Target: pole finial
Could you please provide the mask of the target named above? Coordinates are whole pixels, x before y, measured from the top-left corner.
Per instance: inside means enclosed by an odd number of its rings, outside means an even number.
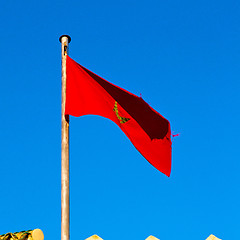
[[[68,43],[72,42],[71,41],[71,37],[68,35],[62,35],[61,37],[60,35],[59,41],[62,42],[62,38],[65,37],[69,38],[68,39]]]

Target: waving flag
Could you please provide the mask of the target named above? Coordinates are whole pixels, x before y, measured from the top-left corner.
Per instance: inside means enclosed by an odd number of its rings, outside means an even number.
[[[141,98],[121,88],[110,83],[74,61],[67,55],[66,70],[67,79],[66,86],[66,99],[65,114],[77,117],[85,115],[98,115],[109,119],[116,123],[130,140],[138,151],[157,169],[168,176],[170,176],[171,168],[171,133],[169,121],[167,120],[152,108]]]

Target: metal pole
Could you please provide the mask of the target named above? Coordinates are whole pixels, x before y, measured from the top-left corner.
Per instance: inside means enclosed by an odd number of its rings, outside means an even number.
[[[68,43],[70,43],[71,39],[68,35],[62,35],[59,39],[62,45],[62,102],[61,107],[62,111],[61,118],[62,125],[61,134],[61,186],[61,240],[69,240],[70,236],[69,226],[70,224],[69,211],[70,213],[69,202],[69,116],[65,114],[66,89],[66,58],[68,51]]]

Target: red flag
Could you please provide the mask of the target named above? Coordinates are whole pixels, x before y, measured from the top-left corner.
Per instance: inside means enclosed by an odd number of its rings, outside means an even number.
[[[66,101],[65,114],[75,116],[77,117],[85,115],[99,115],[109,119],[116,123],[126,135],[141,154],[156,168],[168,176],[170,176],[171,168],[171,134],[170,125],[168,121],[151,107],[141,98],[121,88],[110,83],[77,63],[68,56],[67,55],[66,70],[67,79],[66,88]]]

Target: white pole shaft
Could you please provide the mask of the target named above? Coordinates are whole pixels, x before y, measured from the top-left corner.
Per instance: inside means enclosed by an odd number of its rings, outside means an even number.
[[[68,44],[71,39],[68,35],[64,35],[59,38],[62,46],[62,102],[61,106],[62,112],[61,117],[62,127],[61,131],[62,135],[61,140],[61,240],[70,240],[70,217],[69,194],[69,116],[67,115],[65,116],[66,89],[66,58],[68,50]]]

